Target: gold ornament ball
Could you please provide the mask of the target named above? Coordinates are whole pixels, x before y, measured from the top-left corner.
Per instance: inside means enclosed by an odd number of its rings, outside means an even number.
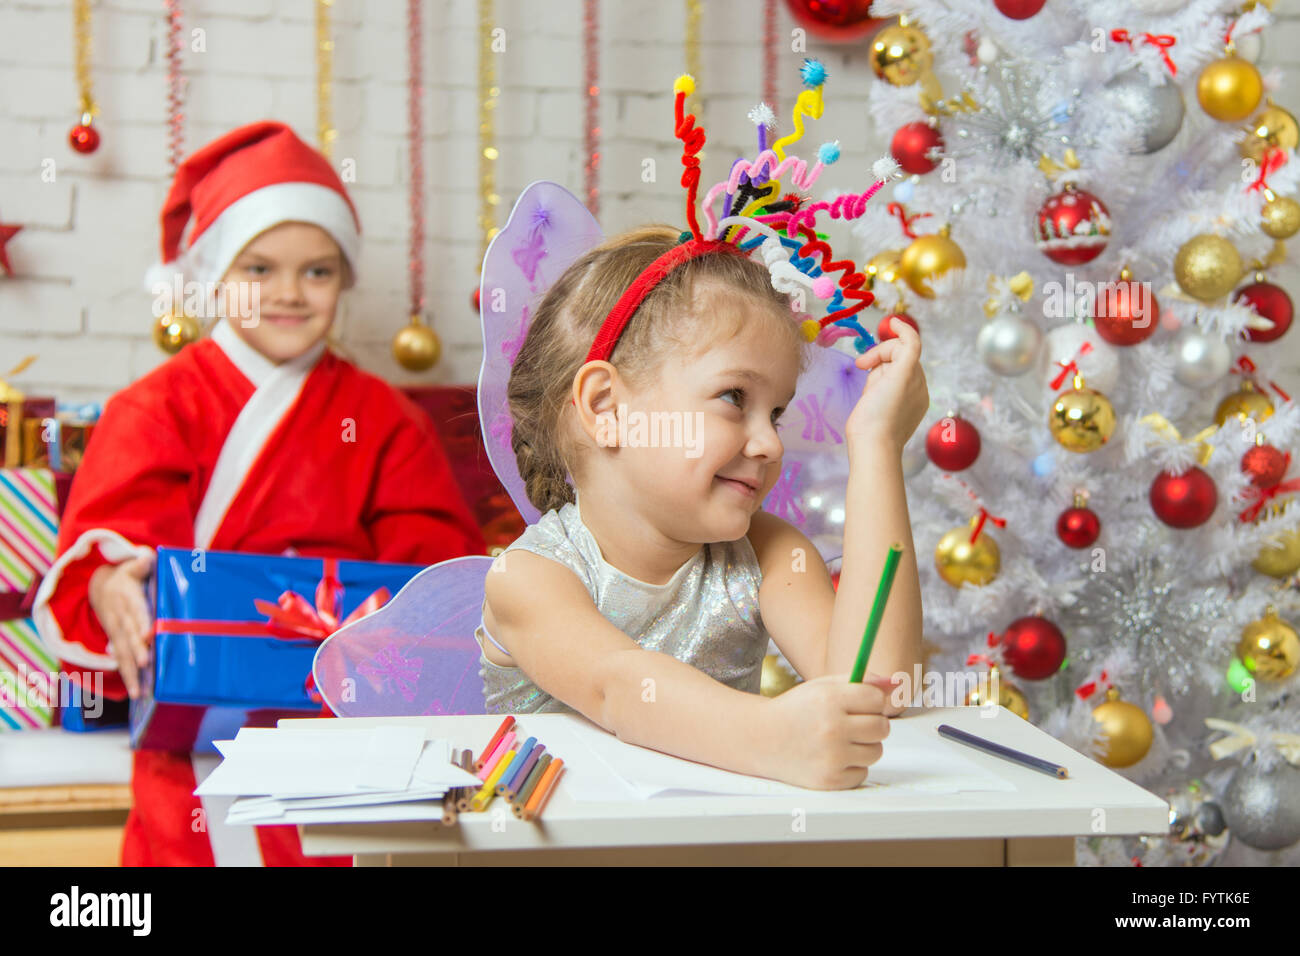
[[[1106,699],[1093,710],[1093,720],[1100,725],[1105,741],[1099,760],[1108,767],[1119,768],[1131,766],[1143,758],[1150,748],[1153,738],[1153,728],[1150,720],[1141,708],[1119,698],[1118,690],[1112,687],[1107,690]]]
[[[1288,239],[1300,230],[1300,203],[1290,197],[1277,196],[1265,203],[1261,211],[1261,225],[1263,232],[1271,238],[1279,240]]]
[[[1243,265],[1239,253],[1230,241],[1214,234],[1201,234],[1187,241],[1179,250],[1174,261],[1175,278],[1185,293],[1204,302],[1212,302],[1225,296],[1233,289],[1243,273]]]
[[[1275,105],[1270,105],[1249,125],[1246,138],[1241,142],[1241,155],[1261,164],[1268,149],[1279,148],[1286,150],[1295,149],[1300,143],[1300,129],[1294,116],[1286,110]]]
[[[1079,453],[1086,453],[1098,449],[1110,439],[1114,432],[1116,424],[1116,416],[1113,406],[1103,394],[1093,389],[1083,387],[1072,389],[1058,396],[1049,413],[1049,428],[1054,438],[1068,450]]]
[[[902,251],[899,262],[899,273],[913,291],[925,298],[934,298],[935,294],[932,288],[927,285],[927,280],[945,273],[954,268],[965,268],[966,260],[962,249],[944,233],[919,236]]]
[[[1210,63],[1202,70],[1197,83],[1197,97],[1204,111],[1214,119],[1225,122],[1236,122],[1246,119],[1258,106],[1263,95],[1262,79],[1256,67],[1248,61],[1234,55],[1225,57]]]
[[[1252,567],[1261,573],[1280,579],[1287,579],[1300,570],[1300,528],[1272,536],[1264,542],[1258,555],[1252,563]],[[1285,513],[1288,508],[1285,504],[1272,503],[1267,509],[1268,515],[1274,517]]]
[[[762,696],[769,697],[775,697],[795,686],[799,681],[799,677],[781,663],[776,654],[769,654],[763,659],[760,690]]]
[[[197,319],[191,316],[168,314],[157,319],[153,327],[153,338],[157,346],[163,351],[172,355],[176,354],[184,347],[198,340],[201,334],[201,327]]]
[[[899,278],[900,270],[901,250],[885,250],[878,253],[869,260],[866,267],[866,274],[877,278],[885,282],[892,282]]]
[[[877,33],[871,49],[870,64],[876,76],[896,86],[907,86],[915,83],[933,67],[933,56],[929,39],[921,30],[913,26],[899,23],[887,26]]]
[[[1221,428],[1230,418],[1251,419],[1257,422],[1263,422],[1273,414],[1274,406],[1266,394],[1256,390],[1251,382],[1244,382],[1241,390],[1226,396],[1216,408],[1215,421]]]
[[[418,317],[412,317],[411,322],[397,333],[393,341],[393,353],[396,360],[405,368],[412,371],[425,371],[433,367],[439,359],[441,350],[439,338],[433,330],[419,321]]]
[[[942,536],[935,549],[935,565],[940,576],[951,586],[958,588],[967,582],[975,586],[984,586],[993,580],[1000,569],[1000,551],[995,541],[987,534],[982,531],[972,545],[970,538],[977,519],[973,519],[969,527],[954,529]]]
[[[992,668],[989,673],[987,689],[977,685],[967,696],[965,702],[967,706],[983,706],[986,702],[986,695],[991,696],[993,683],[996,678],[998,699],[999,705],[1009,710],[1026,721],[1030,720],[1027,700],[1021,691],[1012,684],[1001,678],[996,668]]]
[[[1300,634],[1288,624],[1277,617],[1276,610],[1271,608],[1265,617],[1247,625],[1243,630],[1237,653],[1247,669],[1256,677],[1265,681],[1279,681],[1294,674],[1300,661]]]

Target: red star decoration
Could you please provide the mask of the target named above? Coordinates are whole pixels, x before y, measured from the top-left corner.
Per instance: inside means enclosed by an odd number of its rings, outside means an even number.
[[[13,276],[13,271],[7,254],[6,245],[7,242],[23,228],[19,226],[6,225],[0,221],[0,266],[8,276]]]

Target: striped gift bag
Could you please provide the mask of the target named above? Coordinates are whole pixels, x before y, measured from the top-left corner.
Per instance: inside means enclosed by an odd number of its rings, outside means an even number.
[[[26,593],[33,582],[48,573],[56,555],[58,524],[57,498],[54,475],[50,470],[42,468],[0,468],[0,592]]]
[[[39,638],[34,622],[28,618],[0,622],[0,732],[23,730],[52,726],[54,705],[58,703],[58,663]]]

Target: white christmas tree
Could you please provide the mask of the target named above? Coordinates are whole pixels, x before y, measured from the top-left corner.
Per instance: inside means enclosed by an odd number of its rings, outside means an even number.
[[[956,671],[997,666],[1005,702],[1047,731],[1172,802],[1168,838],[1081,837],[1076,848],[1083,865],[1300,864],[1300,737],[1296,668],[1300,510],[1287,466],[1300,421],[1277,341],[1291,317],[1285,292],[1254,271],[1280,261],[1282,239],[1299,229],[1295,119],[1268,98],[1281,79],[1252,66],[1272,14],[1261,4],[1244,11],[1221,0],[922,0],[877,0],[875,16],[903,15],[872,40],[871,117],[909,175],[854,226],[861,260],[870,261],[878,307],[916,319],[933,407],[904,456],[915,541],[920,554],[929,668]]]

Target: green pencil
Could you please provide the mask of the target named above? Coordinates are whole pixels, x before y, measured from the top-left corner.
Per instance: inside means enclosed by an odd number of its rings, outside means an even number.
[[[902,551],[902,544],[897,542],[890,546],[857,657],[849,681],[860,684],[864,676],[869,658],[889,594]]]

